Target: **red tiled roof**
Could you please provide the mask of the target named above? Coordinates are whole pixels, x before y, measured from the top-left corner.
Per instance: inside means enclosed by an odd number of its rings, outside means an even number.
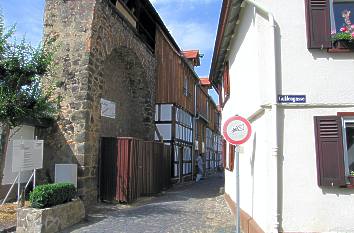
[[[187,51],[182,51],[184,57],[188,59],[194,59],[199,58],[199,50],[189,50]]]
[[[204,85],[209,86],[211,84],[208,77],[201,77],[200,80],[201,85],[204,86]]]

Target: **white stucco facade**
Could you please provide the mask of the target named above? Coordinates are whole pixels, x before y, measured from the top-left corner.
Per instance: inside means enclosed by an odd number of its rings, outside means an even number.
[[[354,189],[342,188],[323,188],[318,186],[317,181],[316,158],[314,128],[314,116],[335,115],[339,112],[354,112],[354,83],[352,79],[354,75],[354,53],[329,53],[325,50],[307,50],[306,38],[305,7],[304,1],[265,0],[257,2],[267,8],[274,16],[276,27],[275,39],[276,55],[276,79],[271,70],[273,60],[272,53],[271,26],[266,15],[251,5],[246,5],[241,11],[240,20],[231,44],[228,59],[230,66],[230,97],[222,110],[223,123],[230,117],[237,114],[250,119],[253,130],[252,138],[242,146],[240,157],[240,207],[252,217],[265,232],[277,232],[276,227],[285,232],[354,232],[354,213],[351,208],[354,204]],[[273,125],[275,97],[279,94],[288,95],[306,95],[307,100],[305,104],[277,104],[277,125]],[[235,201],[236,182],[235,173],[225,170],[225,192]],[[274,146],[274,135],[276,131],[278,135],[278,147]],[[276,94],[273,89],[275,78],[277,83]],[[278,153],[277,159],[274,155],[276,148]]]

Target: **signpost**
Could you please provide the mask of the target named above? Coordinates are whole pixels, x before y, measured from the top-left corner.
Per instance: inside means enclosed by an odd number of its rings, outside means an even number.
[[[239,173],[239,148],[238,146],[246,142],[250,138],[252,131],[250,122],[246,119],[240,116],[233,116],[226,121],[223,126],[223,135],[226,140],[231,144],[236,145],[236,163],[235,165],[236,173],[236,224],[237,222],[236,233],[240,233],[240,193],[239,191],[240,187],[239,182],[240,184]]]
[[[35,187],[36,179],[36,169],[42,168],[43,164],[43,152],[44,140],[20,140],[13,140],[11,146],[12,144],[12,172],[19,172],[13,183],[2,203],[2,205],[5,203],[14,186],[17,180],[18,188],[17,193],[17,197],[18,201],[20,200],[21,182],[21,172],[28,171],[34,171],[25,186],[25,190],[26,189],[33,177],[33,187]]]

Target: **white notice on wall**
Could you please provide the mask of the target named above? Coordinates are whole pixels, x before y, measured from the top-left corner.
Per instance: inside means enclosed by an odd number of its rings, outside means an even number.
[[[12,168],[12,172],[26,171],[36,169],[42,168],[43,160],[43,144],[44,144],[43,140],[13,140],[13,153]]]
[[[55,183],[71,183],[75,185],[76,188],[77,186],[77,164],[55,164]]]
[[[101,101],[101,116],[110,118],[115,119],[116,117],[116,103],[108,100],[106,100],[102,98]]]

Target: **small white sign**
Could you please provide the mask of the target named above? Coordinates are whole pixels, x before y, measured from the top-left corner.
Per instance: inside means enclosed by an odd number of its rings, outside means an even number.
[[[75,185],[76,188],[77,186],[77,164],[55,164],[55,183],[71,183]]]
[[[13,140],[13,153],[12,168],[12,172],[27,171],[35,169],[39,169],[42,168],[43,164],[43,147],[44,141],[42,140]]]
[[[115,119],[116,117],[116,103],[105,99],[101,98],[101,116],[110,118]]]

